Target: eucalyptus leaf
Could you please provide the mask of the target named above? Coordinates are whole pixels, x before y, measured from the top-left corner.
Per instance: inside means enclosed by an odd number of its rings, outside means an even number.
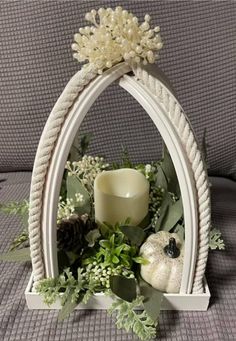
[[[31,261],[30,252],[30,248],[28,247],[26,248],[18,249],[16,250],[1,254],[0,255],[0,260],[4,261],[15,262],[20,262]]]
[[[169,193],[166,191],[164,195],[162,203],[160,209],[160,215],[156,223],[155,228],[155,232],[157,232],[162,229],[162,225],[165,218],[168,214],[169,206],[171,205],[172,201]]]
[[[177,195],[179,198],[180,194],[180,191],[178,179],[176,173],[175,168],[168,150],[166,146],[164,144],[163,156],[163,160],[161,164],[161,167],[164,173],[167,180],[168,185],[168,191],[173,193]]]
[[[165,216],[162,222],[161,226],[161,230],[167,231],[169,232],[177,223],[183,216],[183,213],[182,200],[180,199],[173,204],[169,205],[167,214]]]
[[[88,148],[92,138],[92,134],[90,133],[91,134],[86,134],[82,135],[81,139],[80,140],[80,155],[83,156],[86,154]]]
[[[177,233],[179,237],[181,240],[181,241],[185,241],[184,240],[185,233],[184,226],[180,224],[177,224],[174,229],[174,233]]]
[[[70,150],[69,159],[71,162],[76,161],[77,161],[82,158],[85,154],[89,146],[92,136],[92,134],[83,134],[80,138],[77,134],[76,138],[75,138]]]
[[[123,276],[116,275],[114,276],[110,276],[110,287],[113,293],[122,299],[128,302],[132,302],[137,296],[136,286],[136,282],[134,278],[127,278]]]
[[[146,237],[146,234],[143,229],[138,226],[134,226],[126,225],[128,226],[123,225],[125,226],[120,226],[120,229],[122,232],[129,240],[133,245],[140,246],[143,242]]]
[[[153,321],[157,321],[160,314],[161,305],[163,300],[163,293],[155,289],[147,283],[140,278],[139,282],[140,292],[141,295],[144,296],[143,304],[146,312],[151,318]]]
[[[76,211],[79,215],[87,213],[89,214],[91,209],[90,201],[90,197],[88,192],[77,177],[74,175],[70,175],[72,176],[67,176],[67,181],[66,179],[67,185],[67,197],[73,199],[76,204],[76,194],[79,193],[83,195],[83,197],[84,201],[82,205],[75,205],[76,209]]]
[[[148,211],[148,213],[144,218],[138,225],[140,227],[144,229],[148,229],[148,228],[151,224],[150,214]]]
[[[156,182],[156,186],[163,188],[165,190],[167,190],[168,186],[166,177],[161,166],[159,165],[158,164],[157,169]]]

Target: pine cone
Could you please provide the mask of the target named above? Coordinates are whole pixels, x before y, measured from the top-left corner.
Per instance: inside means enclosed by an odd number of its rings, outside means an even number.
[[[93,229],[97,228],[97,224],[86,216],[79,217],[78,215],[73,215],[68,219],[63,219],[59,225],[58,223],[57,234],[57,245],[59,250],[69,251],[76,250],[76,252],[80,252],[86,245],[85,235]]]

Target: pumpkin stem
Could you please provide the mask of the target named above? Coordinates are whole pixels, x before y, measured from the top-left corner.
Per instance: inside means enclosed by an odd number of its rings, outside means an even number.
[[[164,251],[167,256],[171,258],[176,258],[180,255],[180,251],[176,244],[176,242],[175,238],[171,237],[169,240],[169,244],[164,247]]]

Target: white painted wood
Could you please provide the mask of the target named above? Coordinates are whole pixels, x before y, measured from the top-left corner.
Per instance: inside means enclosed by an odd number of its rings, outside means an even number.
[[[204,294],[164,294],[164,297],[162,305],[161,310],[171,310],[194,311],[206,311],[208,307],[210,298],[210,294],[208,286],[205,280],[204,287]],[[26,289],[25,294],[27,305],[29,309],[60,309],[61,307],[59,300],[55,303],[49,307],[43,302],[43,298],[38,294],[31,291],[33,282],[32,275]],[[88,309],[95,309],[108,310],[113,301],[112,298],[103,294],[98,293],[90,299],[86,305],[81,303],[76,308],[77,310]]]
[[[95,78],[82,92],[70,110],[61,130],[50,164],[47,176],[43,198],[42,229],[43,245],[43,255],[46,273],[46,277],[56,277],[58,274],[58,267],[56,241],[56,226],[57,208],[62,178],[66,161],[75,136],[84,117],[92,105],[102,92],[112,83],[126,73],[130,71],[130,67],[126,64],[122,63],[108,70],[101,75]]]
[[[56,244],[56,220],[58,199],[65,163],[72,143],[82,121],[88,111],[94,102],[102,92],[114,81],[131,70],[124,62],[110,69],[90,83],[79,96],[70,110],[61,130],[50,164],[47,177],[43,199],[42,232],[43,240],[43,255],[47,277],[54,277],[58,275],[58,270]],[[198,227],[197,208],[194,182],[191,169],[179,137],[173,125],[170,121],[163,107],[149,90],[132,77],[126,76],[120,80],[120,85],[125,89],[140,103],[150,116],[164,140],[171,155],[176,171],[179,180],[183,201],[185,224],[186,228],[184,269],[181,287],[181,293],[187,294],[191,292],[197,252],[197,233]]]
[[[192,170],[188,161],[187,156],[180,139],[172,123],[169,119],[164,108],[150,91],[133,77],[125,75],[120,81],[120,86],[129,92],[140,104],[148,114],[156,126],[164,141],[168,149],[174,164],[180,187],[183,205],[185,225],[185,250],[183,272],[180,293],[191,293],[194,274],[197,251],[198,244],[197,243],[198,222],[197,201],[194,180]]]

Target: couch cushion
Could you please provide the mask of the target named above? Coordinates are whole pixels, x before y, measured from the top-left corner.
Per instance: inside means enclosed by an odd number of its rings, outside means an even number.
[[[1,45],[1,94],[0,119],[1,123],[0,146],[0,170],[31,170],[39,138],[47,118],[56,100],[69,79],[80,67],[72,57],[71,45],[74,33],[85,24],[84,15],[87,11],[99,7],[96,1],[72,1],[2,1],[0,15]],[[236,2],[204,1],[159,1],[123,1],[122,5],[142,18],[147,11],[152,15],[153,23],[160,24],[164,45],[159,64],[172,82],[177,92],[178,96],[194,127],[198,138],[201,142],[204,129],[207,128],[207,136],[210,173],[216,175],[236,177],[236,130],[235,109],[236,105],[235,52],[233,41],[236,29]],[[161,141],[152,122],[143,112],[140,106],[121,89],[113,85],[96,103],[83,123],[82,131],[94,133],[94,153],[104,154],[113,159],[119,156],[122,142],[126,146],[136,161],[155,159],[160,155]],[[106,1],[106,7],[121,4],[117,1]]]
[[[210,306],[207,312],[185,312],[163,311],[160,318],[160,328],[158,340],[172,340],[183,341],[192,340],[201,341],[206,339],[210,341],[235,340],[236,330],[236,273],[235,268],[236,246],[236,210],[235,206],[236,196],[236,183],[222,178],[212,178],[212,185],[213,226],[221,229],[226,245],[226,251],[210,251],[207,272],[207,278],[212,296]],[[0,262],[0,339],[4,341],[22,340],[27,341],[52,340],[81,340],[85,341],[96,340],[112,341],[131,340],[136,340],[132,334],[128,334],[124,331],[116,329],[114,321],[103,311],[76,311],[64,322],[57,322],[57,311],[31,311],[27,309],[24,296],[24,291],[30,276],[31,270],[30,264],[17,264]],[[6,179],[6,182],[0,182],[1,187],[0,194],[1,201],[20,200],[28,197],[30,182],[30,173],[11,173],[9,174],[0,174],[0,179]],[[0,251],[6,251],[12,239],[21,229],[20,223],[18,219],[0,214]]]

